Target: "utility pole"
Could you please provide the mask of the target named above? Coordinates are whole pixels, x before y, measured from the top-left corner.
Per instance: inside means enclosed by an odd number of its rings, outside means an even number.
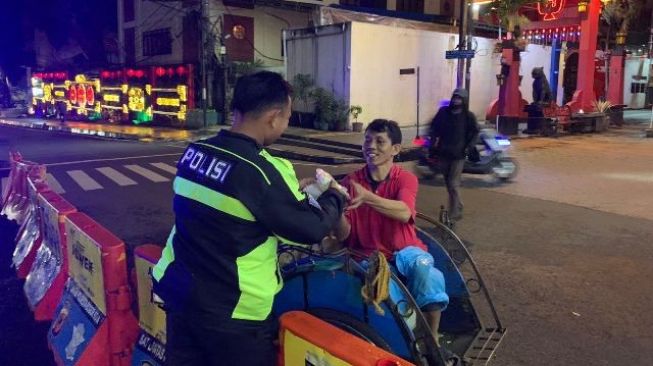
[[[473,18],[470,14],[472,6],[465,4],[466,19],[465,23],[466,27],[466,44],[467,50],[471,50],[473,48],[472,44],[472,40],[474,32],[474,22]],[[471,97],[470,89],[471,83],[471,70],[472,58],[468,58],[470,59],[466,59],[465,78],[465,88],[468,93],[468,97]],[[467,0],[463,2],[467,3]]]
[[[467,0],[460,0],[459,15],[459,37],[458,50],[464,50],[466,46],[465,42],[466,36],[466,29],[468,16],[467,9]],[[458,59],[457,80],[456,88],[462,88],[464,83],[465,75],[464,77],[465,69],[465,59],[463,58]]]
[[[200,21],[201,43],[200,55],[201,59],[201,67],[200,71],[201,75],[201,98],[203,113],[203,125],[206,129],[207,125],[207,61],[208,17],[209,9],[208,0],[201,0],[200,5]]]

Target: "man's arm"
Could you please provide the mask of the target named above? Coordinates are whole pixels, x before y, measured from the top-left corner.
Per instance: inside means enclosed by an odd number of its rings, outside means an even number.
[[[409,222],[413,215],[411,209],[407,203],[400,199],[396,200],[384,198],[366,189],[356,182],[350,182],[354,187],[355,195],[352,199],[351,204],[347,209],[353,209],[363,204],[367,204],[376,211],[392,219],[405,223]]]
[[[351,225],[345,214],[343,214],[338,222],[334,228],[333,233],[336,238],[339,242],[343,242],[350,236],[351,232]]]
[[[299,200],[285,187],[269,187],[265,195],[261,199],[254,216],[280,239],[288,244],[307,245],[320,242],[331,230],[339,220],[345,206],[345,196],[334,188],[330,188],[317,199],[321,209],[310,204],[307,198]]]

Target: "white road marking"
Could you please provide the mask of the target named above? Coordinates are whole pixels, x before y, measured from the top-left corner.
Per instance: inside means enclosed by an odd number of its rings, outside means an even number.
[[[603,176],[613,179],[626,180],[638,182],[653,183],[653,173],[643,173],[639,174],[631,173],[608,173]]]
[[[46,178],[47,183],[51,190],[58,194],[63,194],[66,192],[61,185],[51,173],[47,173]]]
[[[178,156],[181,154],[179,153],[172,153],[168,154],[148,155],[139,156],[135,156],[116,158],[99,159],[95,159],[75,161],[63,162],[44,164],[46,166],[54,166],[69,165],[87,163],[113,161],[125,160],[136,159],[153,158],[157,157]]]
[[[176,174],[177,170],[177,168],[176,167],[165,163],[160,162],[158,163],[150,163],[151,165],[156,167],[162,170],[170,173],[174,175]]]
[[[72,170],[67,172],[67,174],[85,191],[102,189],[103,187],[97,182],[91,178],[88,174],[81,170]]]
[[[165,182],[169,181],[169,179],[155,172],[137,165],[125,165],[125,169],[126,168],[156,183],[161,182]]]
[[[124,186],[135,185],[138,183],[125,175],[111,167],[102,167],[95,170],[97,170],[111,180],[120,186]]]

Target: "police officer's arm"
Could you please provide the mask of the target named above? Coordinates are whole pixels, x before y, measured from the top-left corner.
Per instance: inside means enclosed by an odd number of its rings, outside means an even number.
[[[311,205],[306,197],[300,200],[291,192],[287,186],[281,187],[270,186],[261,198],[254,214],[258,220],[283,241],[289,244],[308,245],[320,242],[334,227],[338,222],[345,206],[345,197],[334,188],[330,188],[317,199],[321,209]]]

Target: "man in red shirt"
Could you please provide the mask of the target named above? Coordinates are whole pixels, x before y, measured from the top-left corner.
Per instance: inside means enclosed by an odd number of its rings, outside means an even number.
[[[351,198],[350,204],[335,230],[335,237],[351,248],[369,255],[375,250],[382,252],[388,260],[394,263],[398,271],[406,278],[407,286],[430,325],[433,336],[438,343],[438,329],[441,311],[445,309],[448,304],[449,299],[445,291],[444,275],[434,267],[434,259],[428,252],[426,247],[418,238],[415,231],[415,204],[418,188],[418,181],[415,175],[394,164],[394,158],[401,150],[401,130],[396,122],[377,118],[366,127],[363,151],[367,166],[350,174],[344,179],[343,184],[348,187]]]

